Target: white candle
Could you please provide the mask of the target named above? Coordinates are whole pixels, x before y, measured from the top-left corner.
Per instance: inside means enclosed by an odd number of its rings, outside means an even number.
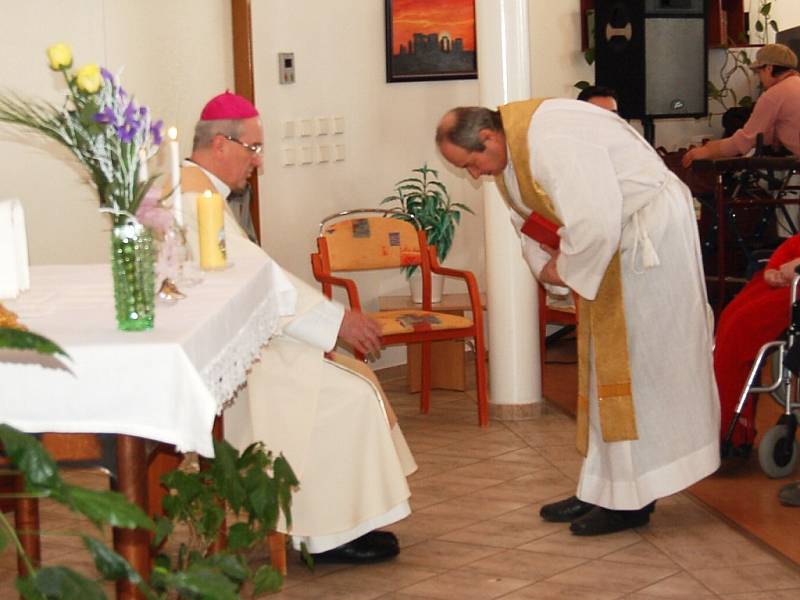
[[[178,227],[183,227],[183,222],[182,199],[180,183],[180,168],[179,145],[177,139],[177,127],[170,127],[168,131],[168,137],[170,138],[169,147],[170,170],[172,190],[172,203],[175,222]]]

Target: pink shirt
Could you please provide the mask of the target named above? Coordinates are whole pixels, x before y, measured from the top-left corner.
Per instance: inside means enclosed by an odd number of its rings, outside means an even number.
[[[725,157],[744,154],[756,146],[756,137],[758,133],[763,133],[764,144],[776,146],[780,143],[793,154],[800,156],[800,77],[795,73],[773,85],[760,96],[749,119],[743,128],[735,132],[731,137],[721,140],[721,149]]]

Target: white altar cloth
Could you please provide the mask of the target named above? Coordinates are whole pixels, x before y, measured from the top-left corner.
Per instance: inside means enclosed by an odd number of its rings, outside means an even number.
[[[0,421],[28,432],[119,433],[175,444],[179,451],[193,451],[213,457],[212,428],[214,418],[246,380],[246,372],[277,326],[279,317],[293,313],[297,293],[281,269],[261,249],[247,241],[231,239],[228,250],[231,268],[205,273],[201,284],[183,290],[189,296],[174,305],[156,304],[155,328],[147,332],[121,332],[116,327],[110,265],[37,266],[31,268],[31,290],[6,304],[30,330],[54,340],[71,356],[61,360],[32,353],[0,349]]]

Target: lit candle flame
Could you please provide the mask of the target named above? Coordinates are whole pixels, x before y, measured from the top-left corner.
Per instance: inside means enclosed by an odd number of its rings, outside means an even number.
[[[169,138],[173,141],[177,139],[177,128],[173,126],[169,128],[167,133]]]

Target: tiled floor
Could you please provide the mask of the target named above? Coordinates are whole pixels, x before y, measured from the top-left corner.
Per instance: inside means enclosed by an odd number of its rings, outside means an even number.
[[[302,599],[412,600],[557,599],[688,599],[795,600],[800,597],[800,569],[719,518],[693,498],[683,493],[660,501],[649,526],[600,538],[579,538],[570,535],[566,524],[543,523],[537,515],[540,504],[572,494],[581,462],[574,448],[574,421],[557,409],[550,409],[538,420],[512,423],[493,422],[486,430],[477,427],[473,393],[434,392],[430,415],[418,414],[418,395],[405,394],[403,376],[384,382],[420,468],[411,478],[413,515],[391,527],[401,540],[402,552],[396,560],[384,564],[356,567],[321,565],[312,573],[299,564],[296,553],[290,553],[289,574],[283,591],[273,598]],[[74,538],[62,537],[45,541],[45,560],[85,565]],[[0,600],[15,597],[11,589],[15,561],[8,548],[0,557]],[[56,508],[43,509],[45,528],[52,530],[78,529],[78,524]],[[82,483],[103,483],[96,475],[74,474]]]

